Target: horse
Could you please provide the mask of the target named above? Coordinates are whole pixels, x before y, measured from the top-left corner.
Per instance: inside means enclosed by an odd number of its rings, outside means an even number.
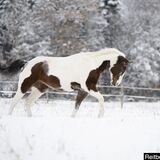
[[[109,70],[110,74],[110,84],[116,86],[120,84],[122,80],[129,62],[126,57],[124,53],[123,53],[117,49],[113,48],[105,48],[94,52],[83,52],[68,56],[64,57],[53,57],[41,56],[31,59],[33,60],[28,61],[19,75],[18,88],[10,106],[9,113],[11,115],[16,105],[21,98],[25,95],[27,91],[31,89],[31,93],[26,99],[26,108],[28,116],[32,116],[31,108],[36,100],[46,92],[48,88],[54,89],[60,91],[77,91],[77,95],[75,105],[72,115],[74,118],[82,102],[87,96],[88,94],[94,97],[98,100],[99,104],[99,112],[98,117],[102,117],[104,114],[104,99],[102,95],[98,90],[96,86],[100,76],[104,70]]]

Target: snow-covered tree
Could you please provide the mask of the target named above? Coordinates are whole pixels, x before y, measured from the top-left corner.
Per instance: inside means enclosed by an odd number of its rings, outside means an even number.
[[[159,22],[160,6],[159,0],[150,1],[148,0],[95,0],[90,1],[82,0],[4,0],[0,0],[0,64],[6,66],[16,59],[20,58],[28,60],[35,56],[41,55],[60,56],[64,56],[80,52],[80,51],[97,50],[106,47],[112,47],[117,48],[126,54],[127,56],[133,63],[129,65],[128,71],[124,83],[126,85],[134,85],[156,87],[160,87],[160,46],[160,26]],[[106,80],[102,80],[103,83]]]

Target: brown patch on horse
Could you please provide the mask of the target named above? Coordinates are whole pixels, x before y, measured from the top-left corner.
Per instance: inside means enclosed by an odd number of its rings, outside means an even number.
[[[22,93],[23,93],[27,92],[30,87],[36,82],[40,79],[39,78],[44,71],[43,67],[42,69],[43,62],[39,62],[41,63],[38,63],[32,67],[31,71],[31,75],[29,77],[25,78],[21,86],[21,89]]]
[[[52,88],[59,89],[61,88],[60,80],[55,76],[53,75],[49,75],[51,76],[45,76],[41,78],[42,82],[43,82],[48,86]]]
[[[48,65],[46,61],[42,62],[40,62],[34,65],[31,70],[31,75],[29,77],[25,78],[21,86],[21,90],[23,94],[24,93],[28,91],[31,87],[32,86],[36,85],[41,92],[42,89],[42,91],[46,89],[46,85],[48,87],[59,88],[61,87],[59,79],[55,76],[51,75],[49,76],[47,75],[48,71]],[[43,85],[41,84],[40,86],[40,83],[38,85],[38,82],[44,83],[43,84]]]
[[[89,91],[92,90],[96,92],[97,92],[96,84],[97,84],[100,74],[106,69],[108,69],[110,66],[110,61],[104,61],[97,69],[93,70],[90,72],[88,77],[86,81],[86,85]]]
[[[33,85],[34,87],[38,89],[41,93],[45,92],[48,88],[48,86],[43,83],[39,81],[34,84]]]
[[[125,71],[129,62],[126,58],[122,56],[118,56],[118,59],[116,63],[111,69],[111,71],[113,75],[113,85],[115,85],[120,76],[123,75],[123,74]]]

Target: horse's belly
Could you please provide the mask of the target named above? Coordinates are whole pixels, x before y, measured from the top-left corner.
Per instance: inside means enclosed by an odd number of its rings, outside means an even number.
[[[60,83],[62,89],[66,91],[73,91],[73,89],[71,87],[71,83],[74,82],[79,83],[81,87],[81,88],[86,89],[85,83],[86,79],[88,73],[86,74],[83,73],[83,74],[77,71],[74,71],[74,69],[70,70],[64,69],[66,70],[55,70],[57,69],[53,70],[53,72],[49,72],[49,75],[53,75],[57,77],[59,79]]]
[[[79,76],[71,75],[57,75],[58,79],[59,78],[61,86],[62,89],[66,91],[73,91],[73,89],[71,87],[71,83],[74,82],[79,83],[82,87],[82,82],[80,80]]]
[[[81,87],[83,90],[87,91],[87,87],[86,87],[85,83],[83,83],[75,79],[73,80],[65,81],[61,80],[60,82],[61,84],[61,88],[65,91],[70,91],[68,92],[73,91],[72,86],[71,88],[71,83],[74,82],[78,83]]]

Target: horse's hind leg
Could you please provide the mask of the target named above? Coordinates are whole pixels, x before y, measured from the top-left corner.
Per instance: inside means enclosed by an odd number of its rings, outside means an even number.
[[[15,107],[18,102],[24,95],[21,91],[22,90],[18,89],[13,99],[12,100],[11,107],[10,105],[9,111],[10,116],[11,115]]]
[[[27,115],[30,116],[32,116],[31,109],[31,108],[34,104],[37,99],[40,98],[41,95],[44,94],[48,87],[42,83],[38,82],[36,82],[33,86],[31,92],[31,94],[27,97],[26,102]]]
[[[9,114],[11,115],[13,111],[13,110],[18,102],[25,94],[31,87],[36,81],[31,77],[27,77],[29,78],[26,78],[22,81],[24,82],[19,82],[18,86],[18,90],[17,90],[16,94],[13,99],[9,110]]]
[[[78,111],[80,106],[82,102],[86,97],[88,94],[88,93],[82,90],[80,90],[79,89],[78,94],[76,98],[76,101],[74,111],[73,109],[72,117],[75,117],[77,112]]]
[[[30,118],[32,115],[31,111],[31,107],[33,106],[35,101],[41,96],[41,92],[39,92],[39,90],[34,87],[32,87],[30,95],[26,98],[25,102],[26,104],[25,103],[27,114]]]

